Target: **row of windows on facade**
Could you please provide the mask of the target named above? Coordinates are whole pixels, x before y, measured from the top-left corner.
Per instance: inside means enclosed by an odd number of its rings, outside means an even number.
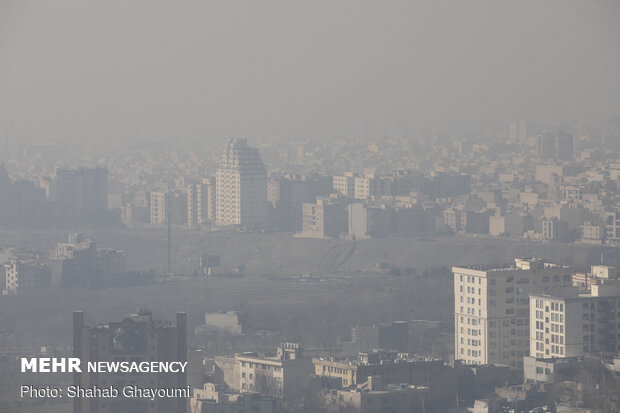
[[[252,368],[254,368],[266,370],[272,370],[277,372],[281,371],[282,368],[278,366],[274,366],[266,364],[253,363],[249,362],[242,362],[241,364],[243,368],[247,367]]]

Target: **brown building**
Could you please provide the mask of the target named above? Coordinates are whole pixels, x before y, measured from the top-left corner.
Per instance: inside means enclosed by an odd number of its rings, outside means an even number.
[[[187,353],[186,336],[186,313],[177,313],[175,326],[168,322],[153,321],[151,313],[142,309],[138,313],[130,316],[119,322],[111,322],[106,325],[89,326],[85,324],[83,311],[74,312],[73,328],[74,340],[73,356],[81,359],[82,373],[74,373],[74,385],[84,388],[107,388],[111,386],[119,390],[119,396],[114,398],[74,398],[74,413],[164,413],[185,412],[187,399],[182,397],[156,397],[153,401],[149,398],[122,398],[122,389],[126,386],[135,386],[139,388],[180,389],[186,387],[186,373],[163,373],[147,372],[115,373],[89,372],[86,367],[89,362],[185,362]]]

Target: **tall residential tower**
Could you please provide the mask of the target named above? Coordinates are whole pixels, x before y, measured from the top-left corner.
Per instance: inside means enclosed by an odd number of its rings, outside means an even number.
[[[228,142],[228,146],[216,173],[216,225],[238,225],[242,227],[259,228],[264,226],[266,219],[267,191],[267,176],[265,167],[257,149],[247,146],[247,139],[233,139]]]

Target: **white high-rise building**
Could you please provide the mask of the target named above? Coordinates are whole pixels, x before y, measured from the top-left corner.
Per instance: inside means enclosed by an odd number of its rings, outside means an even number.
[[[227,148],[216,174],[216,225],[238,225],[244,227],[256,228],[264,226],[266,219],[267,191],[267,176],[265,167],[257,149],[247,146],[247,139],[235,139],[229,141]]]
[[[570,267],[551,264],[535,259],[516,259],[513,267],[490,268],[472,267],[453,267],[455,299],[455,358],[469,364],[495,364],[506,365],[515,369],[521,369],[523,365],[523,357],[529,355],[530,321],[529,297],[531,293],[544,292],[555,286],[569,286],[572,282],[572,272]]]

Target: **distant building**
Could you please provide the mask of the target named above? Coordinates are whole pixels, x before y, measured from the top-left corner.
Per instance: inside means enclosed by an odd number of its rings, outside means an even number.
[[[126,270],[126,257],[124,251],[107,248],[97,249],[94,240],[84,238],[82,234],[70,233],[66,243],[58,243],[48,259],[43,262],[51,268],[51,280],[53,285],[66,287],[71,286],[91,287],[97,285],[104,276],[123,274]]]
[[[572,270],[568,267],[546,263],[536,259],[515,259],[515,266],[484,269],[480,267],[453,267],[455,299],[455,359],[462,360],[468,364],[501,364],[521,370],[524,356],[529,354],[530,313],[529,308],[529,293],[544,291],[555,286],[566,286],[572,283]]]
[[[27,291],[44,287],[49,285],[51,280],[51,269],[46,265],[33,261],[26,261],[11,259],[9,263],[4,264],[0,275],[3,279],[0,282],[1,289],[3,295],[17,295]]]
[[[361,413],[382,413],[386,412],[399,413],[423,413],[430,409],[430,388],[403,384],[393,385],[383,385],[377,382],[376,377],[368,377],[368,381],[363,385],[355,389],[339,390],[332,392],[328,398],[328,403],[336,406],[343,411],[348,408],[352,408]]]
[[[201,183],[193,184],[188,184],[187,193],[187,223],[190,228],[209,222],[215,222],[215,178],[205,178]]]
[[[338,387],[347,388],[363,388],[371,376],[374,383],[382,383],[382,385],[401,384],[430,387],[430,401],[440,405],[448,400],[452,400],[452,396],[456,395],[457,379],[456,371],[439,360],[418,358],[410,358],[408,354],[400,354],[393,352],[369,352],[359,354],[358,358],[344,358],[340,359],[328,358],[313,358],[314,375],[337,382]]]
[[[267,177],[265,167],[257,149],[247,146],[247,139],[235,139],[229,141],[227,149],[217,170],[216,177],[216,225],[237,225],[242,227],[257,228],[265,227],[266,219],[267,195]]]
[[[581,237],[580,242],[584,243],[593,244],[601,244],[605,239],[605,227],[599,224],[595,224],[590,221],[586,221],[580,226],[581,232]]]
[[[243,393],[232,391],[224,391],[220,385],[209,383],[205,383],[202,389],[194,389],[190,402],[189,411],[193,413],[272,413],[274,410],[274,400],[272,399],[263,397],[256,393]]]
[[[79,168],[56,168],[56,180],[53,185],[52,200],[56,205],[60,214],[64,217],[73,218],[91,218],[99,216],[107,211],[108,205],[108,169],[99,167],[93,168],[81,167]]]
[[[379,196],[382,194],[381,187],[381,181],[372,174],[367,174],[362,177],[358,177],[354,178],[354,198],[359,199],[367,199],[373,197]]]
[[[347,231],[347,222],[346,205],[344,200],[336,198],[318,197],[316,203],[304,203],[302,209],[302,232],[296,236],[311,238],[338,238]]]
[[[186,224],[188,219],[187,216],[188,211],[187,200],[188,202],[187,195],[182,192],[177,190],[178,191],[162,192],[150,192],[150,224],[163,225],[168,223],[168,219],[170,220],[170,224],[177,225]]]
[[[107,248],[103,248],[101,249],[97,249],[97,254],[96,263],[97,271],[102,275],[118,275],[126,272],[126,256],[124,251]]]
[[[176,313],[176,324],[154,321],[150,312],[142,310],[118,322],[111,322],[105,325],[88,326],[85,322],[84,312],[78,311],[73,314],[73,357],[79,357],[83,366],[90,362],[110,362],[114,361],[143,362],[185,362],[187,355],[186,332],[186,313]],[[141,388],[153,387],[185,390],[174,395],[179,397],[158,397],[153,400],[149,398],[74,398],[74,413],[113,412],[158,412],[185,413],[187,400],[191,396],[186,386],[186,373],[96,373],[90,372],[83,368],[81,373],[74,373],[73,384],[86,388],[98,387],[102,388],[111,386],[118,388],[131,384]]]
[[[616,208],[613,210],[604,212],[603,217],[605,228],[605,236],[607,243],[615,245],[620,245],[620,208]]]
[[[348,233],[351,238],[359,239],[392,235],[397,234],[409,234],[424,231],[431,231],[435,230],[436,222],[436,212],[434,208],[424,207],[417,204],[411,204],[400,207],[393,207],[386,205],[369,206],[363,203],[353,203],[348,205],[347,209],[348,223]]]
[[[431,199],[450,198],[471,193],[470,192],[470,176],[463,174],[458,175],[441,172],[438,172],[427,178],[425,182],[425,193],[430,196]]]
[[[391,323],[385,323],[366,325],[358,325],[352,329],[352,343],[344,343],[343,353],[347,354],[357,354],[361,352],[367,352],[380,349],[407,352],[409,351],[409,324],[405,321],[395,321]]]
[[[70,234],[67,243],[58,243],[50,258],[49,264],[52,269],[52,284],[60,286],[94,286],[98,281],[99,272],[97,269],[97,250],[94,241],[85,238],[80,234]]]
[[[167,220],[166,201],[166,192],[150,192],[150,223],[152,224],[159,225],[166,224]]]
[[[278,348],[276,354],[262,355],[258,353],[243,353],[235,355],[235,361],[239,372],[237,389],[243,392],[257,392],[272,397],[287,400],[291,400],[310,383],[312,372],[312,358],[304,357],[302,347],[295,343],[283,343]]]
[[[539,358],[527,355],[524,359],[524,383],[551,383],[561,379],[561,377],[569,377],[573,376],[575,371],[589,365],[596,364],[600,364],[600,361],[578,357],[562,357],[564,358],[553,357]]]
[[[347,198],[355,198],[355,178],[352,172],[347,172],[341,176],[333,176],[333,191]]]
[[[226,331],[233,335],[239,335],[243,333],[243,329],[244,317],[237,312],[233,311],[229,311],[227,312],[205,313],[205,324],[207,329],[214,328]]]
[[[537,137],[536,148],[538,157],[546,159],[573,160],[574,156],[574,139],[573,135],[564,131],[558,131],[554,133],[545,133]]]
[[[553,185],[561,180],[563,176],[564,172],[564,167],[560,165],[536,165],[535,174],[536,180],[549,185]]]

